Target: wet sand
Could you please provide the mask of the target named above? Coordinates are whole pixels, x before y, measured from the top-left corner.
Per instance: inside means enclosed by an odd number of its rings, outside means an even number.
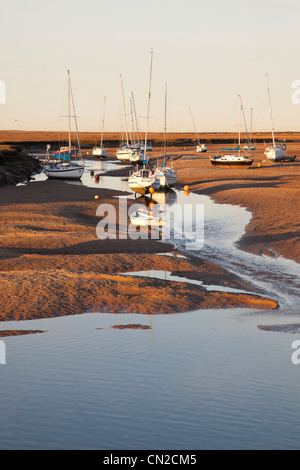
[[[264,155],[264,143],[256,144],[256,151],[249,153],[255,159],[251,167],[235,168],[217,168],[212,166],[209,157],[218,154],[221,144],[208,144],[208,152],[197,154],[194,147],[175,147],[167,149],[167,154],[182,155],[182,157],[173,163],[178,173],[178,180],[177,187],[182,189],[186,185],[190,186],[190,191],[211,197],[214,202],[238,205],[247,209],[253,216],[246,228],[246,232],[239,242],[239,248],[254,254],[273,256],[283,256],[300,264],[300,141],[287,143],[287,155],[296,156],[296,160],[292,162],[267,162]],[[152,152],[151,159],[154,163],[156,158],[163,155],[163,148],[157,148]],[[128,168],[117,172],[110,171],[110,175],[117,174],[122,177],[128,175]],[[237,144],[228,144],[233,148]],[[115,148],[111,154],[115,155]]]
[[[244,207],[252,213],[252,218],[246,229],[246,234],[242,238],[239,244],[240,248],[252,253],[273,256],[282,256],[300,263],[300,147],[300,143],[288,143],[287,148],[287,155],[296,155],[296,162],[266,162],[263,154],[264,148],[263,144],[257,144],[257,150],[253,153],[254,161],[251,167],[239,169],[225,168],[216,168],[212,166],[208,157],[218,151],[219,146],[210,146],[207,153],[197,156],[191,152],[186,152],[183,158],[175,162],[179,177],[179,185],[188,184],[193,192],[210,196],[215,202],[238,205]]]
[[[0,208],[0,271],[1,321],[34,319],[76,314],[87,312],[136,313],[143,314],[170,314],[200,309],[238,307],[273,309],[277,307],[277,301],[263,297],[240,279],[213,263],[190,256],[186,259],[180,257],[172,245],[155,240],[137,240],[125,239],[99,240],[96,235],[96,226],[99,221],[96,210],[100,202],[113,204],[118,214],[118,191],[86,187],[53,180],[30,183],[23,186],[11,186],[0,188],[1,203]],[[152,269],[172,272],[178,276],[201,280],[206,284],[237,288],[253,292],[252,294],[232,293],[209,290],[197,285],[147,277],[137,277],[123,274],[135,271],[146,271]],[[96,194],[101,197],[95,201]],[[175,256],[164,256],[171,253]]]
[[[129,239],[99,240],[96,235],[96,226],[100,219],[96,215],[96,209],[101,202],[115,205],[118,221],[118,208],[117,191],[79,186],[60,181],[48,180],[16,187],[12,185],[0,188],[0,283],[1,306],[0,321],[53,317],[93,311],[156,314],[183,312],[203,308],[249,307],[268,309],[277,308],[277,302],[261,297],[261,292],[253,292],[253,287],[227,271],[213,263],[190,256],[186,259],[181,258],[172,245],[154,240],[133,240]],[[168,153],[182,154],[181,158],[173,163],[178,172],[178,188],[189,185],[191,191],[209,196],[218,203],[237,204],[251,211],[252,218],[239,244],[241,249],[254,253],[285,257],[300,263],[299,230],[300,222],[299,210],[300,144],[288,143],[288,154],[297,155],[296,162],[274,163],[266,162],[263,153],[263,144],[257,144],[257,151],[253,152],[254,162],[251,167],[239,169],[216,168],[211,165],[209,156],[217,153],[221,145],[208,145],[208,153],[196,154],[193,147],[168,148]],[[205,285],[215,285],[246,290],[253,294],[237,294],[209,290],[190,284],[146,277],[127,276],[123,273],[154,270],[171,271],[176,276],[204,281]],[[111,171],[111,175],[127,176],[129,167],[125,165],[121,170]],[[162,148],[154,148],[151,159],[156,162],[157,155],[162,155]],[[115,160],[115,149],[109,149],[109,155]]]

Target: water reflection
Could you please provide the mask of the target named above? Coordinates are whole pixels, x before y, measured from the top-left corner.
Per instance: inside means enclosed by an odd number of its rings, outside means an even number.
[[[42,335],[5,338],[7,349],[7,364],[1,368],[0,411],[1,416],[0,449],[266,449],[298,449],[300,428],[299,391],[299,368],[291,363],[291,343],[295,336],[288,334],[270,334],[257,329],[258,323],[277,322],[280,312],[267,312],[242,309],[215,310],[203,310],[173,315],[156,315],[150,318],[142,315],[97,313],[17,322],[1,322],[1,329],[34,329],[48,331]],[[192,254],[208,258],[238,273],[297,306],[297,282],[299,285],[299,265],[283,259],[267,259],[242,252],[233,245],[243,234],[252,214],[237,206],[217,205],[207,197],[190,194],[187,199],[180,190],[166,194],[168,204],[205,204],[205,243],[201,251]],[[107,177],[102,172],[102,178],[97,185],[87,169],[82,184],[121,189],[122,181],[117,177]],[[151,330],[115,330],[112,325],[130,323],[151,324]],[[148,275],[179,281],[168,272],[148,272]],[[96,162],[99,171],[105,171],[109,162]],[[46,179],[43,175],[37,175],[34,181]],[[151,200],[140,201],[148,207]],[[153,198],[153,203],[159,204],[159,199]],[[289,318],[283,310],[286,323]],[[184,238],[181,245],[185,251]]]

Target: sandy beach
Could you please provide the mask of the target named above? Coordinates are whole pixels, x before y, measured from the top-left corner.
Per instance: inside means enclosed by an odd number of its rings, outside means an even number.
[[[168,314],[206,308],[250,307],[265,309],[277,309],[277,302],[254,291],[252,286],[214,263],[189,255],[184,260],[172,245],[155,240],[99,240],[96,235],[96,226],[99,221],[95,211],[100,202],[113,204],[118,212],[117,191],[72,185],[62,181],[48,180],[19,186],[11,185],[0,188],[0,266],[2,307],[0,321],[32,319],[68,315],[95,311],[117,313]],[[240,243],[240,248],[253,253],[284,257],[300,262],[299,239],[299,161],[287,163],[263,163],[262,146],[257,153],[253,166],[246,169],[216,169],[210,164],[209,155],[214,153],[219,146],[211,146],[206,154],[198,155],[190,148],[177,148],[176,153],[181,152],[183,156],[173,164],[178,171],[178,188],[189,185],[191,191],[208,195],[218,203],[237,204],[252,212],[252,218]],[[210,284],[247,290],[250,294],[232,293],[216,290],[207,290],[201,286],[149,277],[137,277],[127,274],[136,271],[154,270],[170,271],[177,276],[205,281],[206,286]],[[128,166],[121,170],[110,174],[128,175]],[[160,148],[152,152],[152,159],[162,152]],[[295,143],[293,150],[296,155],[298,147]],[[116,154],[111,151],[112,159]],[[100,198],[95,200],[96,193]]]

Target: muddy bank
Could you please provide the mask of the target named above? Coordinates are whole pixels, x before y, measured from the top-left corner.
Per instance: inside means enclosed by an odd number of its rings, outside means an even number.
[[[296,162],[274,163],[266,161],[263,153],[264,149],[263,144],[257,144],[257,150],[253,154],[254,162],[250,168],[216,168],[211,165],[209,155],[217,154],[220,146],[209,146],[206,154],[197,156],[194,152],[186,151],[181,159],[175,162],[174,166],[178,172],[178,186],[182,187],[188,183],[191,191],[210,196],[215,202],[238,205],[247,209],[253,216],[246,228],[246,232],[238,244],[239,248],[255,254],[271,256],[282,256],[300,263],[300,163],[299,143],[294,143],[287,146],[287,155],[297,155]]]
[[[40,269],[9,273],[1,272],[1,282],[0,293],[3,300],[0,317],[0,321],[15,320],[23,320],[53,317],[91,312],[122,313],[132,313],[152,315],[159,314],[171,314],[201,309],[246,307],[250,308],[273,309],[278,307],[277,301],[252,294],[245,294],[214,291],[208,291],[202,287],[184,283],[143,277],[138,277],[115,274],[103,274],[100,266],[98,273],[71,271],[61,269],[47,270]]]
[[[0,321],[33,319],[84,313],[90,311],[117,313],[170,314],[198,309],[241,307],[269,309],[277,308],[277,302],[260,296],[252,287],[224,269],[210,262],[191,256],[182,258],[172,245],[149,239],[144,240],[116,239],[99,240],[96,235],[96,226],[99,221],[96,212],[99,202],[112,204],[116,210],[118,221],[118,192],[69,184],[61,181],[48,180],[17,187],[12,186],[0,189],[1,204],[0,209],[0,295],[2,300],[0,315]],[[125,272],[156,270],[168,271],[184,278],[201,280],[205,284],[231,287],[251,292],[250,294],[213,291],[191,284],[147,277],[136,277]],[[101,197],[95,201],[95,194]],[[118,225],[117,232],[123,228]]]
[[[300,209],[300,143],[292,142],[287,145],[287,155],[296,155],[296,161],[272,163],[265,160],[263,144],[256,144],[256,151],[251,154],[254,159],[252,166],[240,168],[218,168],[211,166],[209,155],[216,155],[220,149],[220,145],[208,145],[208,151],[203,154],[196,154],[195,149],[183,147],[174,153],[183,154],[180,159],[173,162],[178,174],[177,189],[183,189],[185,185],[189,185],[190,191],[208,196],[217,203],[221,203],[236,205],[246,208],[252,215],[251,222],[245,227],[245,233],[238,242],[238,248],[254,254],[272,256],[282,256],[300,263]],[[126,166],[116,171],[111,171],[106,174],[124,177],[128,176],[130,166]],[[163,149],[155,149],[151,154],[151,160],[155,165],[157,156],[163,156]],[[173,153],[171,148],[166,153]]]
[[[33,174],[41,170],[40,163],[34,158],[22,151],[16,147],[4,146],[0,146],[0,187],[9,185],[13,185],[29,180]]]

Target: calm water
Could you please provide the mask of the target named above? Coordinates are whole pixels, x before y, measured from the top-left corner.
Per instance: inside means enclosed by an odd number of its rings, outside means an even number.
[[[197,254],[214,259],[246,278],[255,279],[255,285],[280,301],[280,309],[271,312],[248,309],[199,310],[182,314],[146,316],[133,314],[109,314],[97,313],[22,322],[2,322],[1,329],[39,329],[47,331],[42,334],[4,338],[6,349],[6,365],[0,364],[1,387],[0,392],[0,414],[1,418],[0,449],[266,449],[298,449],[300,433],[300,410],[298,404],[300,389],[300,365],[294,365],[291,360],[293,340],[300,339],[298,334],[264,332],[256,327],[261,324],[284,324],[297,322],[298,306],[299,265],[282,259],[251,256],[236,249],[234,243],[242,234],[251,215],[238,207],[213,204],[208,198],[189,195],[198,203],[205,204],[205,244]],[[132,323],[152,326],[149,330],[115,329],[111,326]],[[153,273],[146,273],[172,279],[171,273]],[[176,192],[176,202],[181,204],[182,192]],[[87,173],[86,184],[94,184]],[[101,185],[110,184],[104,175]],[[180,240],[177,245],[184,247],[184,240]]]

